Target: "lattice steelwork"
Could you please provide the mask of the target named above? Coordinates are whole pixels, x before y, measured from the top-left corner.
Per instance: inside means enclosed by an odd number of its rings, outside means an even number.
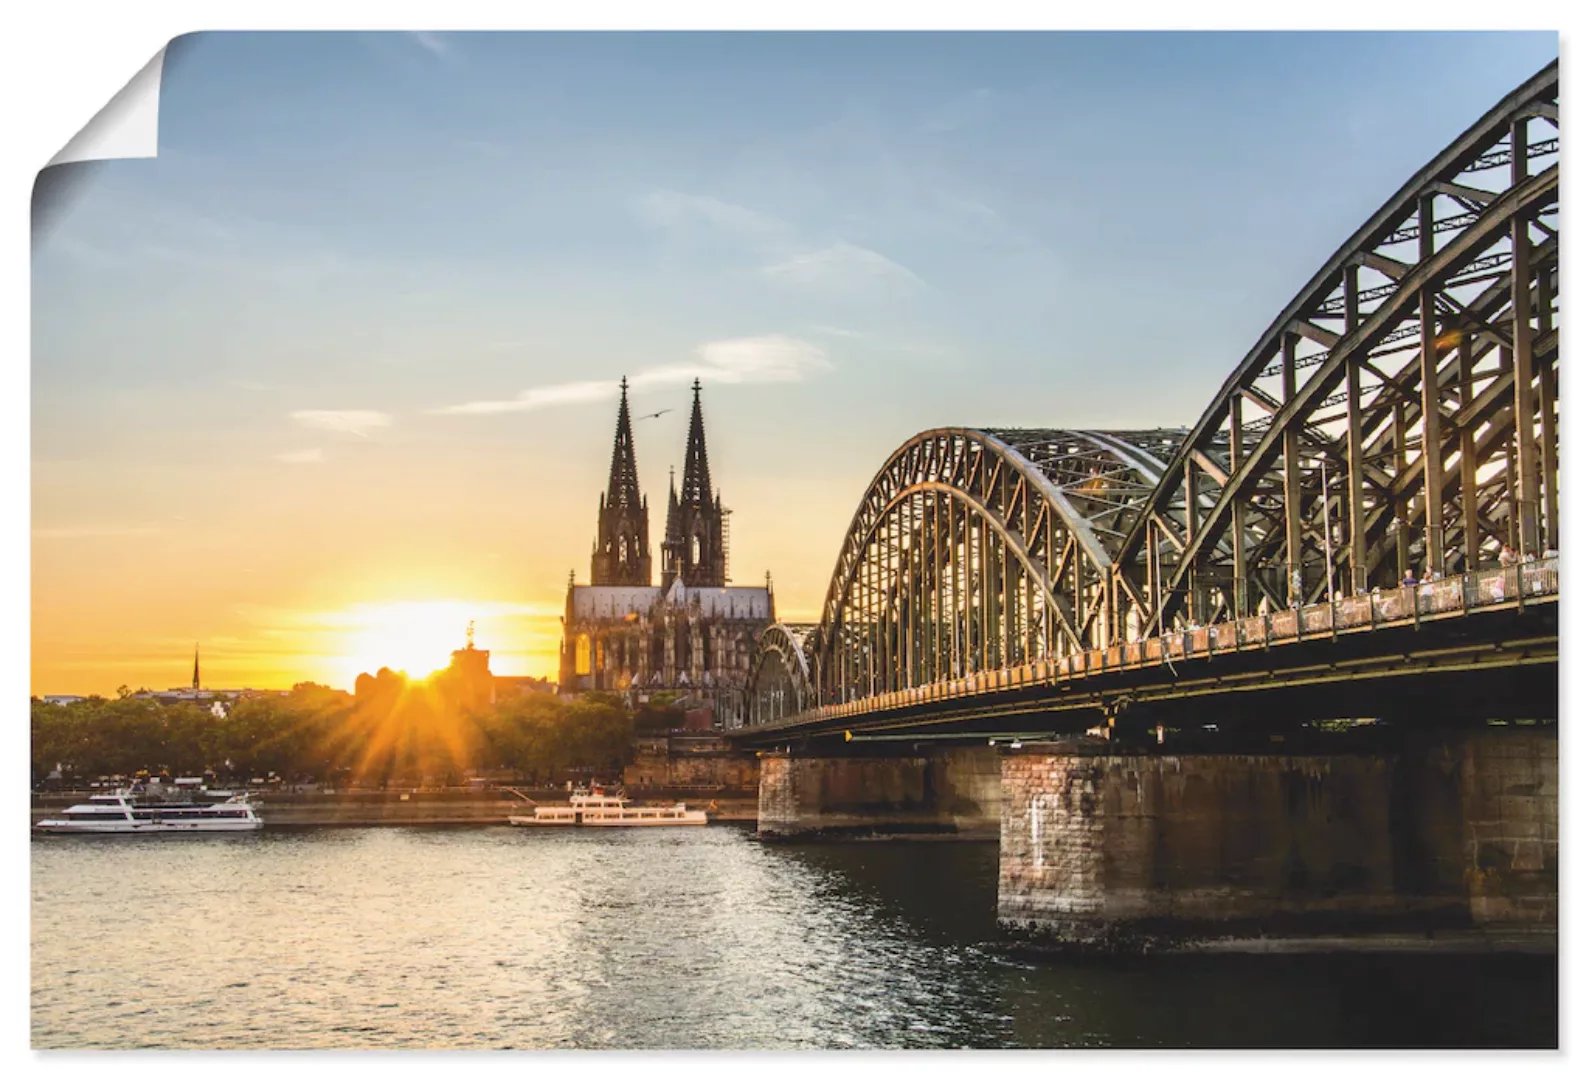
[[[900,447],[874,479],[846,535],[819,625],[782,679],[809,678],[801,707],[835,704],[1038,660],[1396,584],[1407,571],[1449,574],[1500,563],[1504,546],[1526,559],[1558,544],[1558,75],[1554,63],[1509,95],[1419,172],[1337,251],[1265,331],[1191,429],[1133,432],[943,429],[925,432]],[[784,655],[775,647],[762,650],[763,667]]]
[[[807,641],[810,673],[819,703],[843,701],[1097,647],[1110,624],[1111,570],[1134,509],[1160,481],[1164,457],[1180,443],[1184,431],[1100,432],[1033,430],[940,429],[919,434],[896,452],[874,478],[847,532],[818,628]]]
[[[749,724],[767,723],[800,713],[814,703],[809,668],[805,653],[806,644],[815,626],[774,623],[766,628],[759,638],[757,654],[752,663],[752,671]]]
[[[1264,333],[1200,418],[1122,542],[1115,586],[1118,597],[1151,596],[1149,619],[1155,626],[1251,614],[1265,603],[1278,608],[1397,583],[1408,569],[1447,574],[1497,561],[1503,544],[1524,556],[1555,547],[1559,530],[1556,427],[1558,200],[1557,72],[1554,63],[1508,97],[1418,173],[1333,256]],[[1132,635],[1123,617],[1112,626],[1115,637]]]

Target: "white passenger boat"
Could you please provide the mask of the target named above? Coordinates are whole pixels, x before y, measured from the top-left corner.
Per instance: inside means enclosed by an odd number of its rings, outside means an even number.
[[[39,821],[34,828],[45,833],[93,834],[133,834],[242,832],[260,830],[264,823],[245,793],[235,795],[223,802],[137,800],[131,792],[90,796],[89,802],[70,806],[59,817]]]
[[[577,791],[571,795],[568,805],[534,806],[531,815],[510,815],[509,824],[521,826],[588,826],[621,827],[706,825],[708,819],[705,811],[687,809],[683,803],[666,806],[634,806],[623,796]]]

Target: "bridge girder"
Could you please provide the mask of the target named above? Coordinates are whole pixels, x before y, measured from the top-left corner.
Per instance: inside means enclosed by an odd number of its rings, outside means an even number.
[[[1558,402],[1559,92],[1554,62],[1497,104],[1418,172],[1340,247],[1265,330],[1190,429],[1118,432],[943,428],[921,433],[901,446],[875,475],[846,533],[822,613],[796,664],[784,643],[762,649],[760,667],[777,662],[787,682],[804,680],[805,707],[833,704],[1188,628],[1397,584],[1408,569],[1448,574],[1498,562],[1504,546],[1525,557],[1553,550],[1559,543]]]
[[[749,723],[760,724],[772,722],[801,712],[814,703],[811,677],[805,650],[805,641],[813,627],[798,627],[775,622],[764,629],[758,639],[756,654],[752,659],[750,680]]]
[[[897,449],[872,480],[847,530],[818,626],[807,640],[808,668],[817,701],[830,702],[1098,646],[1110,621],[1111,575],[1125,527],[1160,478],[1163,457],[1181,441],[1181,430],[1125,432],[947,428],[922,432]]]
[[[1206,622],[1319,599],[1394,584],[1409,569],[1449,573],[1497,560],[1503,544],[1524,555],[1558,546],[1556,426],[1558,159],[1556,67],[1554,63],[1506,98],[1416,174],[1334,254],[1269,327],[1227,380],[1166,466],[1164,480],[1143,505],[1121,547],[1115,589],[1152,596],[1154,625]]]

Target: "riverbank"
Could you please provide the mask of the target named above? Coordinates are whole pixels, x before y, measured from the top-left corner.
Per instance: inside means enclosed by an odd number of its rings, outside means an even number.
[[[525,813],[532,804],[505,792],[451,791],[300,793],[268,794],[254,800],[267,828],[476,825],[505,824],[510,815]],[[636,805],[670,805],[682,801],[691,809],[706,809],[711,822],[755,824],[757,805],[755,796],[725,797],[720,799],[684,798],[649,792],[635,795]],[[79,796],[34,796],[30,818],[34,824],[83,799]],[[566,791],[531,792],[532,799],[543,804],[566,803]]]

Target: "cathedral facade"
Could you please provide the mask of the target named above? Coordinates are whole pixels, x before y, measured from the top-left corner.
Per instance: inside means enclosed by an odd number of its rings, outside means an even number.
[[[758,634],[775,619],[770,580],[764,588],[728,585],[727,512],[711,483],[698,379],[694,390],[681,485],[670,487],[659,582],[653,585],[647,501],[639,490],[626,381],[620,383],[620,401],[607,490],[600,497],[589,585],[575,584],[571,573],[565,608],[559,682],[563,692],[598,690],[624,693],[635,703],[663,690],[677,692],[711,706],[716,726],[735,727],[743,723],[750,666]]]

